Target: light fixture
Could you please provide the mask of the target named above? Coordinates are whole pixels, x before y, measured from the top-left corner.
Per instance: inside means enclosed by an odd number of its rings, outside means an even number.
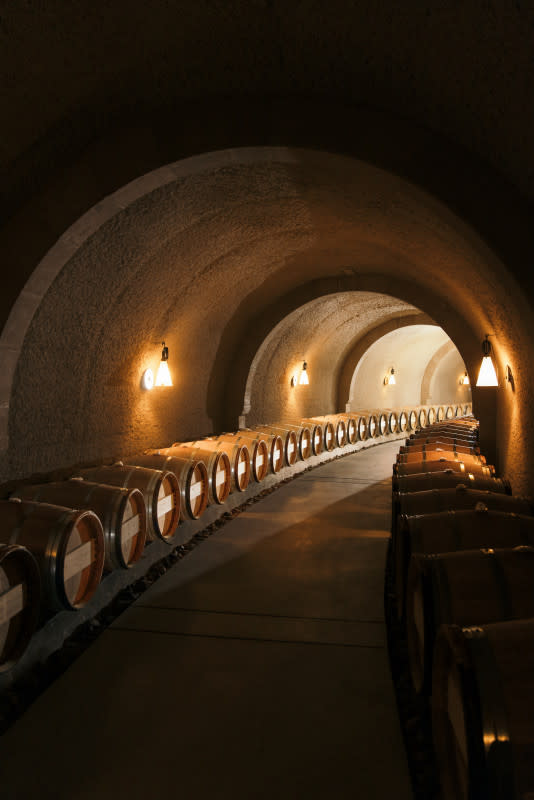
[[[302,369],[299,380],[299,384],[302,385],[309,385],[309,378],[307,372],[307,363],[305,360],[303,363]]]
[[[462,385],[466,386],[470,385],[470,382],[469,377],[467,372],[466,370],[464,375],[460,377],[459,381],[459,385],[462,386]]]
[[[385,386],[390,385],[396,385],[396,380],[394,370],[394,368],[391,368],[390,372],[386,375],[383,382]]]
[[[498,381],[497,376],[491,355],[492,347],[487,334],[486,337],[482,344],[483,357],[476,384],[477,387],[481,387],[498,386]]]
[[[155,384],[156,387],[163,386],[172,386],[173,384],[168,365],[168,347],[165,346],[165,342],[162,342],[162,351],[161,360],[158,369]]]
[[[142,379],[142,385],[144,389],[149,390],[153,389],[154,383],[154,375],[152,369],[148,368],[143,374]]]

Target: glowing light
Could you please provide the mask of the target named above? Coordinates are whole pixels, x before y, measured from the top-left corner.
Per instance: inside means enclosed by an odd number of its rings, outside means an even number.
[[[172,386],[173,384],[168,364],[168,346],[167,348],[164,341],[163,344],[162,354],[156,377],[155,385],[156,387],[163,386]]]
[[[142,385],[144,389],[149,390],[153,389],[154,383],[154,375],[152,369],[147,369],[143,374],[142,381]]]
[[[491,352],[492,348],[487,335],[486,338],[482,344],[483,353],[483,357],[476,384],[477,387],[498,386],[498,381],[496,371],[491,356]]]
[[[391,368],[390,372],[385,376],[384,381],[384,385],[396,385],[396,380],[394,372],[394,368]]]
[[[467,386],[471,384],[470,383],[469,377],[467,371],[466,371],[464,375],[460,377],[459,384]]]
[[[302,385],[309,385],[309,378],[307,372],[307,363],[305,360],[303,363],[302,369],[299,380],[299,384]]]

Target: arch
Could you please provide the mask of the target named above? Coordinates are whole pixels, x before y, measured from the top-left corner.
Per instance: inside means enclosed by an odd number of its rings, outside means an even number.
[[[352,380],[358,364],[366,350],[376,341],[389,332],[400,329],[407,326],[420,324],[433,325],[438,324],[427,314],[418,310],[415,314],[410,313],[384,321],[357,339],[353,344],[341,367],[338,381],[337,406],[340,411],[344,410],[350,399],[351,387]]]
[[[371,291],[395,296],[430,314],[451,336],[472,372],[485,330],[496,330],[496,357],[506,358],[517,376],[516,362],[529,347],[529,314],[517,314],[526,305],[504,266],[470,228],[438,200],[402,178],[358,160],[317,151],[282,148],[246,148],[206,154],[163,168],[131,183],[102,202],[65,233],[40,264],[15,305],[0,342],[7,366],[2,382],[3,444],[7,445],[6,425],[16,438],[24,434],[29,450],[36,444],[52,458],[61,425],[74,426],[73,439],[80,434],[79,421],[90,411],[93,421],[83,432],[79,453],[69,450],[70,457],[99,457],[104,446],[119,448],[148,446],[170,429],[175,438],[237,425],[251,362],[265,337],[282,318],[307,300],[341,291]],[[138,374],[162,335],[168,339],[183,381],[163,400],[138,397]],[[78,384],[62,363],[67,355],[77,360]],[[116,425],[111,434],[102,427],[114,401]],[[44,430],[26,431],[26,422],[41,416]],[[517,401],[525,402],[522,381],[518,381]],[[41,410],[36,404],[41,398],[49,405]],[[185,384],[192,393],[184,400]]]

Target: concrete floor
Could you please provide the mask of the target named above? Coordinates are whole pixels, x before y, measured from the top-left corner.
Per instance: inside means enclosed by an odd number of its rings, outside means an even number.
[[[171,569],[106,631],[0,740],[0,787],[3,800],[101,800],[161,798],[232,798],[236,800],[284,798],[357,798],[361,800],[407,800],[412,797],[389,669],[383,613],[384,566],[390,518],[391,468],[399,442],[391,442],[328,464],[290,482],[234,519]]]

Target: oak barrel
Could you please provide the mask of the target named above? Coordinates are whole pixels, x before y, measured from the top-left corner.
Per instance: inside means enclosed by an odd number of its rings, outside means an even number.
[[[180,517],[196,519],[205,509],[209,503],[221,504],[225,502],[231,490],[232,481],[230,460],[225,452],[204,450],[199,447],[193,447],[185,445],[178,445],[168,448],[135,457],[135,462],[150,467],[167,470],[176,474],[180,487],[180,509],[184,501],[188,504],[187,512]],[[207,497],[200,473],[194,474],[195,468],[198,462],[202,462],[206,468],[208,485]],[[189,495],[183,488],[182,483],[187,483],[189,478]]]
[[[310,423],[314,423],[321,426],[322,432],[322,445],[323,449],[329,452],[333,450],[335,446],[335,433],[334,426],[331,421],[324,421],[321,417],[315,418],[304,419],[300,422],[307,424]]]
[[[313,455],[312,432],[312,429],[310,425],[290,423],[285,421],[281,424],[286,428],[295,432],[297,439],[297,448],[298,454],[301,460],[305,460],[309,458]]]
[[[282,439],[285,464],[288,466],[293,466],[297,459],[298,454],[297,435],[293,429],[285,426],[281,423],[275,423],[256,426],[253,430],[273,434],[278,436]]]
[[[398,519],[396,536],[392,541],[392,548],[398,613],[403,617],[407,574],[411,556],[415,553],[426,554],[451,552],[484,548],[509,548],[523,545],[534,546],[534,517],[498,511],[481,510],[455,510],[413,516],[401,515]]]
[[[245,429],[234,433],[227,433],[221,434],[219,438],[227,441],[245,444],[249,450],[251,463],[252,476],[256,482],[262,482],[269,472],[269,450],[266,439],[262,434]]]
[[[22,656],[37,626],[40,614],[41,585],[39,569],[36,560],[28,549],[19,545],[0,545],[0,673],[9,670]]]
[[[360,419],[363,419],[366,424],[365,418],[358,418],[358,416],[346,413],[341,413],[336,416],[341,418],[345,422],[346,428],[346,435],[347,443],[352,444],[356,443],[358,440],[358,426]]]
[[[49,612],[56,612],[62,609],[77,609],[87,604],[99,586],[103,570],[105,553],[102,524],[96,514],[88,510],[75,510],[50,504],[13,499],[0,501],[0,541],[5,544],[17,544],[27,548],[33,555],[38,565],[41,578],[41,604]]]
[[[166,541],[171,540],[176,532],[180,517],[181,500],[178,479],[172,471],[165,471],[161,469],[139,464],[136,460],[132,460],[130,466],[120,462],[112,466],[101,466],[80,470],[76,474],[89,481],[126,488],[136,488],[140,490],[146,505],[147,517],[147,539],[151,541],[158,539]]]
[[[534,619],[530,618],[473,627],[443,626],[437,638],[434,656],[432,699],[432,723],[434,746],[437,758],[443,800],[479,800],[484,797],[493,800],[531,800],[534,793]]]
[[[406,613],[408,649],[412,679],[416,691],[426,693],[431,690],[432,658],[436,635],[441,624],[455,624],[463,627],[534,616],[534,549],[527,547],[506,549],[488,549],[428,555],[412,555],[407,580]]]
[[[433,439],[421,439],[407,440],[405,445],[399,448],[399,453],[408,453],[432,451],[452,451],[457,453],[480,454],[480,449],[478,445],[470,443],[462,444],[453,439],[446,439],[446,437],[436,437]]]
[[[459,473],[451,469],[437,472],[427,472],[403,476],[393,475],[393,491],[402,493],[426,491],[432,489],[443,489],[452,488],[462,485],[471,489],[477,489],[503,493],[511,495],[512,491],[509,481],[505,479],[475,475],[471,473]]]
[[[405,432],[408,428],[408,412],[402,409],[398,416],[398,430],[401,432]]]
[[[408,415],[408,429],[412,431],[417,430],[418,426],[418,415],[415,410],[411,410]]]
[[[482,504],[489,510],[496,510],[527,515],[534,515],[534,504],[529,498],[514,497],[500,492],[468,488],[465,484],[461,483],[452,488],[436,488],[424,491],[393,493],[393,518],[401,514],[410,516],[454,510],[476,509],[477,505]]]
[[[440,457],[439,460],[420,460],[410,463],[396,463],[393,465],[395,474],[399,476],[405,476],[427,472],[439,472],[451,470],[459,474],[471,474],[482,477],[491,477],[495,475],[495,468],[491,465],[469,462],[462,460],[455,460],[451,458]]]
[[[250,452],[246,444],[230,441],[215,437],[209,437],[204,439],[185,443],[176,442],[172,446],[178,446],[184,444],[191,446],[197,446],[207,450],[226,452],[230,460],[232,475],[232,486],[234,490],[241,491],[245,491],[249,484],[251,476],[251,463]]]
[[[183,520],[192,519],[197,519],[202,516],[208,505],[210,493],[210,481],[206,464],[208,452],[218,452],[217,448],[202,448],[201,443],[191,442],[186,443],[182,446],[183,442],[176,442],[170,447],[162,447],[157,450],[147,450],[145,455],[167,456],[172,458],[172,470],[178,479],[180,487],[180,515]],[[219,475],[218,479],[222,484],[227,475]],[[213,467],[213,462],[211,462],[211,474]],[[223,495],[227,492],[225,487]]]
[[[426,427],[428,423],[428,416],[427,411],[424,407],[419,410],[418,417],[418,426],[421,430],[422,429]]]
[[[348,437],[347,436],[347,426],[346,422],[341,415],[326,415],[322,418],[326,421],[330,421],[334,425],[336,446],[342,448],[347,444]]]
[[[129,568],[141,558],[145,547],[147,527],[146,507],[141,491],[135,488],[128,489],[99,483],[86,481],[81,478],[73,478],[68,480],[37,485],[23,486],[14,493],[14,497],[37,502],[50,503],[74,509],[92,510],[99,518],[103,528],[105,552],[104,567],[106,571]]]
[[[398,414],[394,411],[390,411],[392,412],[388,412],[388,433],[396,433],[398,429]]]
[[[437,416],[434,406],[427,409],[427,425],[431,426],[436,422]]]
[[[466,467],[472,464],[479,465],[486,465],[486,460],[484,456],[476,453],[460,452],[454,449],[435,448],[411,450],[411,448],[404,452],[399,452],[396,458],[397,464],[405,464],[423,462],[442,461],[460,461],[465,463]]]

